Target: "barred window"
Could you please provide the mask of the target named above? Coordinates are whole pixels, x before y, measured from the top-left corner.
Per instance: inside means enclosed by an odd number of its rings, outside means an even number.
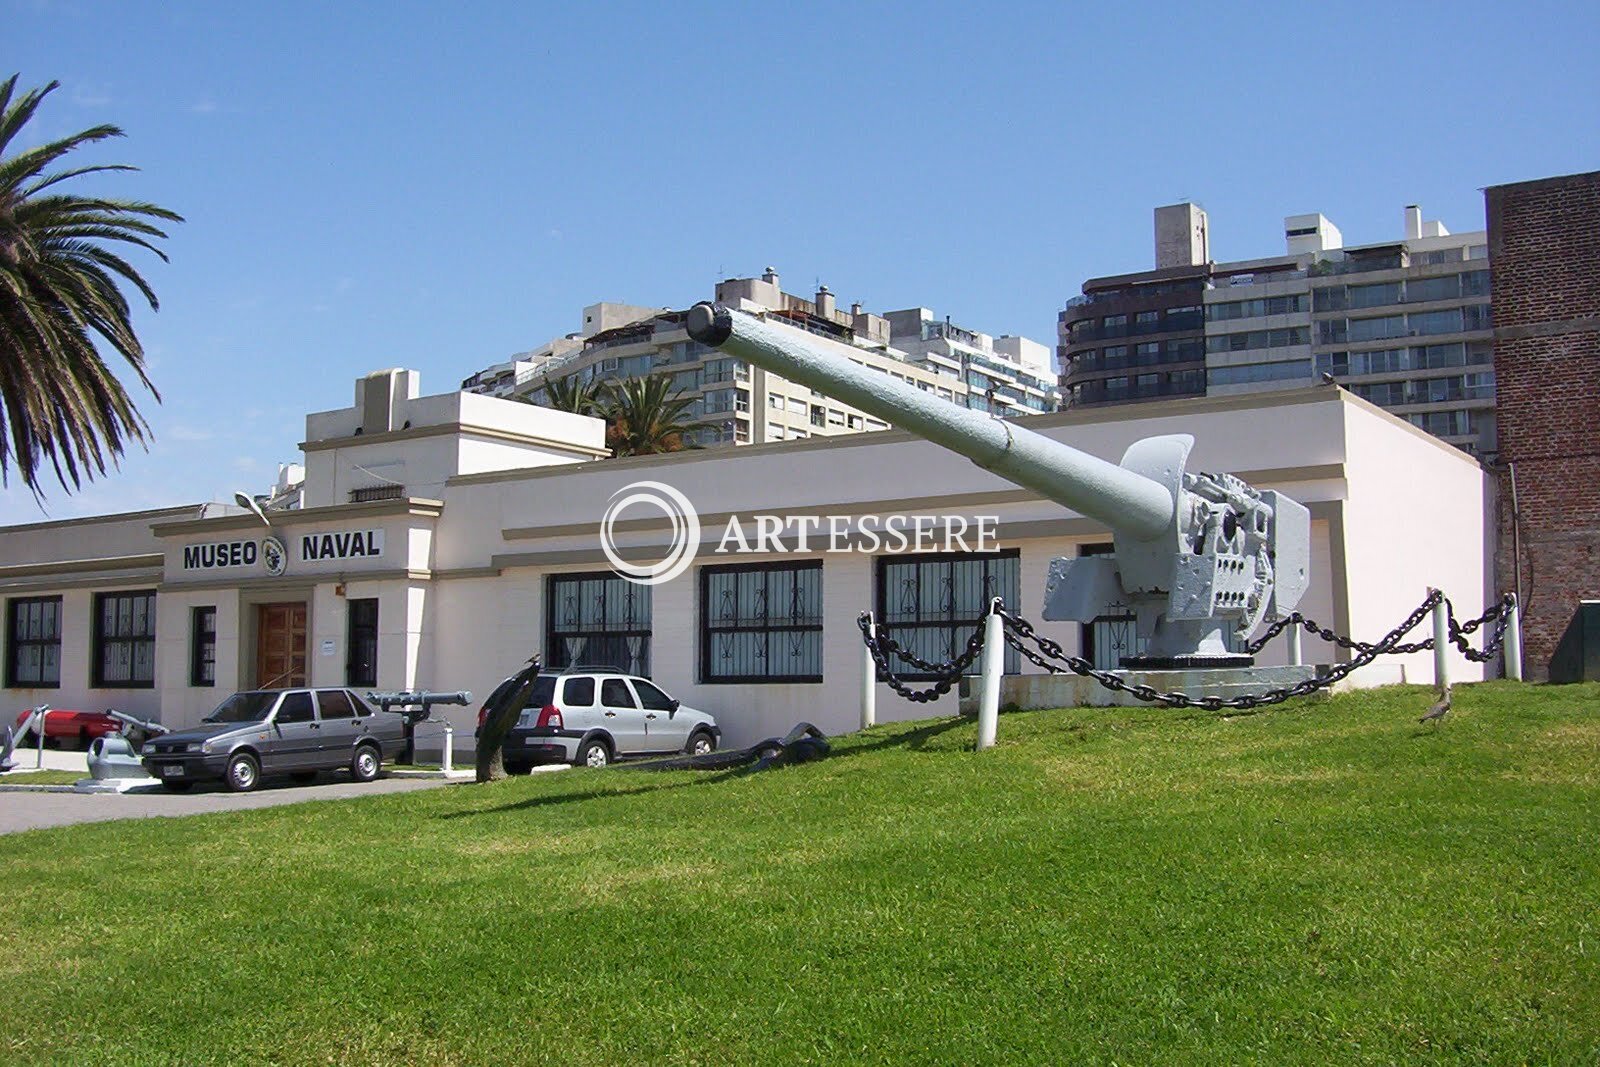
[[[92,685],[97,688],[152,688],[154,684],[155,618],[155,591],[96,594]]]
[[[822,682],[822,565],[820,561],[707,567],[701,569],[701,677],[703,682]]]
[[[216,611],[214,606],[193,607],[191,614],[191,627],[190,686],[207,687],[215,685]]]
[[[56,597],[11,599],[8,614],[7,685],[11,688],[55,688],[60,686],[61,597]]]
[[[574,665],[614,667],[630,674],[650,676],[651,610],[651,587],[632,583],[609,571],[551,576],[548,581],[545,665],[551,670]]]
[[[1012,612],[1020,609],[1020,563],[1018,550],[1012,549],[996,553],[948,554],[882,557],[878,560],[878,621],[889,637],[925,661],[947,662],[965,650],[969,638],[978,628],[992,598],[999,597]],[[1020,654],[1008,645],[1005,654],[1004,672],[1020,673]],[[927,678],[903,662],[896,665],[896,674],[910,679]],[[968,673],[978,673],[981,663],[975,659]]]

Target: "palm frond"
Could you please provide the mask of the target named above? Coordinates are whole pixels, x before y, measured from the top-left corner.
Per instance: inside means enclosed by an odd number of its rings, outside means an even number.
[[[150,203],[74,195],[57,187],[88,174],[136,169],[120,164],[88,165],[47,172],[58,159],[83,146],[123,135],[118,127],[102,125],[0,159],[0,484],[8,484],[12,470],[36,496],[43,497],[42,480],[47,469],[68,493],[116,466],[130,441],[143,443],[149,436],[149,425],[101,352],[102,346],[123,360],[154,399],[161,400],[147,373],[144,351],[132,324],[132,309],[124,288],[135,290],[152,309],[160,307],[153,288],[115,246],[128,244],[167,259],[155,242],[168,236],[158,223],[183,221],[177,213]],[[16,75],[0,83],[0,155],[13,142],[57,83],[16,95]]]

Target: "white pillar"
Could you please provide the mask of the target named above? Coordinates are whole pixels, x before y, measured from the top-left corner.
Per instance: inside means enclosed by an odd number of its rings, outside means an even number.
[[[449,776],[453,769],[453,726],[447,720],[444,724],[444,739],[442,755],[441,769],[444,775]]]
[[[1302,628],[1298,622],[1289,627],[1286,631],[1286,639],[1288,663],[1293,666],[1299,666],[1303,664],[1302,641]]]
[[[1521,628],[1520,623],[1520,605],[1516,599],[1515,594],[1511,594],[1508,620],[1503,639],[1503,658],[1505,674],[1509,680],[1523,681]]]
[[[985,622],[985,634],[981,660],[982,667],[978,727],[977,750],[982,750],[993,746],[996,740],[1000,687],[1004,663],[1003,623],[1000,615],[991,608]]]
[[[872,652],[864,639],[862,645],[862,667],[860,700],[861,720],[861,729],[865,730],[875,725],[876,665]],[[876,637],[876,626],[869,616],[866,637]]]
[[[1449,647],[1447,605],[1442,597],[1433,609],[1434,651],[1435,685],[1442,691],[1450,685],[1448,659]],[[1429,590],[1430,594],[1436,590]]]

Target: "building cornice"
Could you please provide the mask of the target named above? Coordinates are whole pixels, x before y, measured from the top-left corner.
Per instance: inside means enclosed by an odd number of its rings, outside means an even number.
[[[174,593],[220,589],[247,591],[271,590],[296,591],[311,587],[333,583],[351,584],[380,581],[432,581],[436,576],[433,571],[426,569],[404,568],[387,568],[382,570],[303,573],[289,572],[277,577],[225,578],[210,578],[193,581],[164,580],[158,587],[158,592]]]
[[[360,502],[272,512],[268,513],[274,529],[328,521],[341,521],[352,518],[379,518],[393,516],[415,516],[425,518],[437,518],[445,506],[442,501],[428,498],[402,498],[390,500]],[[159,524],[152,527],[155,537],[166,537],[221,533],[245,530],[263,530],[261,521],[253,515],[246,514]]]
[[[1030,490],[1019,489],[866,501],[842,501],[781,508],[783,516],[840,516],[857,517],[863,515],[972,513],[978,508],[1043,502],[1045,498]],[[1236,475],[1253,486],[1281,485],[1328,480],[1342,480],[1345,476],[1344,464],[1322,464],[1291,468],[1270,468],[1242,471]],[[501,534],[505,541],[531,540],[586,535],[597,531],[599,520],[544,526],[503,527]],[[737,517],[742,525],[753,526],[757,515],[772,513],[750,510],[701,514],[698,518],[703,529],[725,529],[730,520]],[[673,529],[672,521],[664,516],[657,518],[624,519],[613,522],[612,529],[616,533],[667,531]]]
[[[0,583],[16,579],[66,574],[96,573],[113,570],[135,570],[162,567],[164,560],[163,553],[65,560],[0,566]]]
[[[6,534],[119,522],[136,522],[142,520],[155,520],[165,517],[176,519],[182,515],[193,515],[205,504],[196,503],[164,508],[53,520],[0,527]]]
[[[299,448],[305,452],[324,451],[356,446],[408,441],[437,436],[455,435],[503,442],[536,446],[591,458],[608,458],[611,454],[609,449],[595,448],[541,436],[466,424],[456,420],[452,422],[370,434],[359,434],[301,442]]]

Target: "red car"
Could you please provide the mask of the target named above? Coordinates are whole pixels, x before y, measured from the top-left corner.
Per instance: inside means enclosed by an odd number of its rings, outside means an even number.
[[[110,734],[118,733],[122,728],[122,724],[104,713],[51,708],[45,717],[45,739],[47,744],[54,742],[59,745],[71,742],[86,750],[94,739]],[[31,730],[25,739],[19,735],[17,743],[19,747],[37,743]],[[15,725],[19,729],[32,711],[28,710],[19,714]]]

